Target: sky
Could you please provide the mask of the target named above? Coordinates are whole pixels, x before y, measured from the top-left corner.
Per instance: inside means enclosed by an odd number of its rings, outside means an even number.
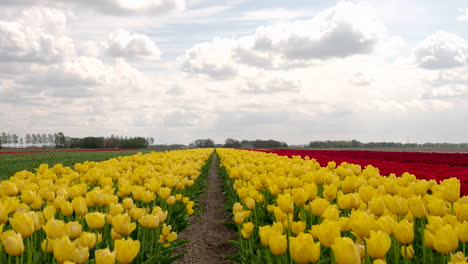
[[[17,134],[62,132],[72,137],[117,135],[154,137],[158,144],[188,143],[200,138],[211,138],[222,144],[226,138],[245,139],[276,139],[292,144],[305,144],[313,140],[342,140],[414,142],[468,142],[468,0],[393,0],[343,1],[321,0],[79,0],[0,0],[0,131]]]

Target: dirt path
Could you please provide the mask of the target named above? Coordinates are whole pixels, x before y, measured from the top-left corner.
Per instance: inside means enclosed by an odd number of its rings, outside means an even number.
[[[200,200],[200,206],[201,210],[200,215],[193,216],[189,220],[190,225],[187,229],[181,232],[180,237],[183,239],[188,239],[192,240],[186,246],[187,251],[185,255],[175,263],[183,264],[192,263],[205,263],[209,264],[224,263],[232,263],[232,261],[224,257],[236,253],[236,248],[227,241],[236,239],[236,234],[231,230],[223,225],[222,222],[229,221],[224,209],[225,197],[221,190],[222,182],[218,174],[218,170],[216,162],[219,156],[215,155],[212,162],[207,182],[207,187],[205,193]]]

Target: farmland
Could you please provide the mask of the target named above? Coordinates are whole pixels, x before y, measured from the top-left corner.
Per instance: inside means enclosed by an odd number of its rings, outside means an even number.
[[[0,222],[3,226],[0,255],[1,263],[206,263],[318,263],[322,264],[373,263],[466,263],[468,236],[468,198],[467,194],[468,154],[399,152],[310,150],[279,149],[269,150],[210,149],[189,150],[143,153],[139,150],[124,151],[38,152],[0,154],[0,168],[12,167],[4,175],[14,175],[0,183]],[[59,252],[73,252],[67,256]]]

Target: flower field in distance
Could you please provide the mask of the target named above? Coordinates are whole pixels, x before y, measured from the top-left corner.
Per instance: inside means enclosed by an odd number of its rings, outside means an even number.
[[[468,195],[468,154],[456,153],[433,153],[411,152],[395,152],[343,150],[339,151],[333,150],[308,150],[286,149],[276,149],[274,150],[258,150],[266,152],[292,157],[298,155],[304,157],[308,156],[318,161],[322,166],[326,166],[328,162],[334,161],[338,164],[345,162],[361,165],[363,168],[367,165],[372,165],[378,168],[381,175],[389,175],[394,174],[400,176],[406,172],[416,175],[418,179],[434,180],[439,181],[453,177],[458,178],[461,184],[461,195]]]
[[[72,168],[57,164],[50,167],[46,164],[41,165],[35,172],[19,171],[7,180],[0,181],[0,224],[1,236],[0,263],[166,263],[170,263],[181,255],[174,253],[174,249],[187,241],[178,240],[178,233],[187,226],[187,217],[194,213],[195,201],[202,191],[204,184],[202,177],[206,177],[208,160],[213,151],[211,148],[160,153],[138,154],[130,156],[113,158],[105,161],[76,163]]]
[[[255,151],[226,149],[219,149],[223,178],[234,223],[233,227],[238,233],[238,239],[234,242],[240,250],[235,259],[242,263],[333,263],[344,264],[375,263],[466,263],[468,236],[468,196],[460,196],[460,181],[466,181],[467,174],[458,174],[454,177],[419,179],[420,175],[405,173],[383,175],[381,170],[367,162],[372,158],[379,159],[377,155],[364,158],[326,155],[319,156],[321,152],[288,150]],[[411,159],[407,159],[407,168],[411,169]],[[363,162],[366,166],[354,164],[355,160]],[[405,163],[397,160],[388,162]]]

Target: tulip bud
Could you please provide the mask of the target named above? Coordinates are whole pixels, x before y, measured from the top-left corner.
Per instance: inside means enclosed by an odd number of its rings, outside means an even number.
[[[85,218],[88,226],[93,229],[102,229],[105,224],[105,214],[98,212],[92,212],[94,213],[90,213],[86,214]]]

